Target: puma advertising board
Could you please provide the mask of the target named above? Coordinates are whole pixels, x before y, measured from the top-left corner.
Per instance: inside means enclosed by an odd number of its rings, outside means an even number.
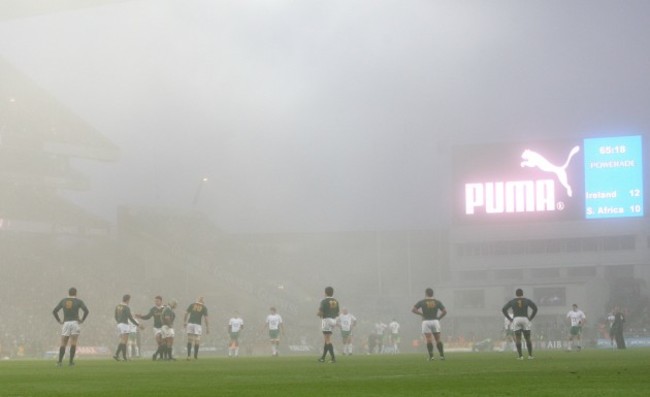
[[[454,218],[457,223],[485,222],[552,221],[636,217],[644,217],[643,152],[641,135],[616,137],[559,140],[531,143],[512,143],[455,147],[453,155]]]

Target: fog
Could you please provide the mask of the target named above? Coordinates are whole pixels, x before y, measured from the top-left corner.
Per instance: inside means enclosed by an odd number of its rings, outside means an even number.
[[[237,309],[250,325],[249,343],[254,353],[264,354],[263,319],[272,304],[286,317],[289,343],[316,345],[319,336],[316,309],[325,285],[334,285],[338,299],[362,320],[359,336],[369,333],[373,323],[397,318],[416,339],[419,325],[409,311],[424,289],[450,280],[451,149],[454,145],[624,133],[647,136],[650,125],[650,57],[650,3],[643,1],[258,1],[160,0],[24,1],[11,0],[0,2],[0,165],[0,240],[3,296],[1,352],[15,351],[21,343],[31,357],[56,347],[59,331],[49,312],[73,285],[92,311],[80,339],[86,346],[115,346],[112,311],[124,293],[133,295],[132,308],[140,314],[153,305],[153,295],[180,300],[179,313],[199,295],[205,297],[214,331],[205,344],[223,348],[227,318]],[[495,325],[477,338],[497,333],[501,325],[497,307]],[[448,333],[464,334],[457,324]]]

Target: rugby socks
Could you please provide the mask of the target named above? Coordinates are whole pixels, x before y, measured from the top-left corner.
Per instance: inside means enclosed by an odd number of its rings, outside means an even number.
[[[59,352],[59,358],[58,362],[61,363],[63,358],[65,354],[65,346],[61,346]]]
[[[120,355],[121,352],[124,359],[125,361],[126,359],[126,344],[120,343],[119,342],[118,347],[114,356],[114,358],[118,359]]]
[[[321,358],[323,361],[329,352],[329,354],[330,354],[332,361],[335,361],[335,356],[334,352],[333,345],[332,343],[325,343],[323,349],[323,354]]]
[[[439,353],[441,357],[444,357],[444,354],[443,343],[439,341],[438,343],[437,341],[437,348]]]
[[[196,344],[194,346],[194,358],[197,359],[198,357],[199,346],[200,345]]]
[[[524,334],[526,346],[529,358],[532,357],[533,349],[533,347],[531,339],[531,335],[530,331],[524,331]],[[522,355],[521,352],[521,348],[519,351],[520,356]]]
[[[431,342],[427,342],[427,350],[430,358],[433,357],[433,343]]]
[[[191,343],[187,343],[187,357],[190,358],[192,349],[192,345]]]
[[[522,357],[523,353],[522,355],[522,346],[521,342],[517,342],[515,343],[516,347],[519,357]]]
[[[137,357],[139,357],[139,350],[136,344],[130,344],[132,345],[128,345],[128,349],[129,355],[130,358]]]
[[[73,363],[76,351],[76,345],[72,345],[70,348],[70,356],[69,361],[71,364]]]
[[[159,359],[164,359],[165,344],[160,344],[155,354],[157,356],[161,358]]]

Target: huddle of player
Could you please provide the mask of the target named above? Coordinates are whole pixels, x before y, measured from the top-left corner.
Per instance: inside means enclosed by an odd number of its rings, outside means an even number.
[[[127,361],[127,345],[134,326],[140,329],[144,329],[143,325],[135,319],[146,320],[153,318],[153,330],[155,339],[157,343],[157,351],[152,355],[152,360],[175,360],[172,348],[175,336],[174,323],[176,316],[174,311],[177,306],[177,301],[171,300],[165,305],[161,296],[155,296],[154,305],[147,314],[138,314],[132,315],[129,305],[131,298],[130,294],[124,294],[121,302],[115,308],[114,313],[119,339],[117,348],[113,357],[116,361]],[[57,365],[61,366],[67,345],[70,343],[69,366],[75,365],[74,361],[78,337],[80,333],[80,324],[84,322],[90,312],[83,301],[77,297],[77,289],[73,287],[68,290],[68,297],[62,299],[54,309],[53,314],[58,323],[62,324],[61,341]],[[203,319],[205,323],[206,333],[209,333],[208,311],[204,303],[203,297],[199,297],[195,302],[189,305],[185,313],[184,322],[185,329],[188,336],[187,347],[187,359],[190,360],[193,352],[194,359],[198,358],[200,339],[203,332],[202,325]],[[63,320],[59,315],[59,311],[63,311]],[[84,314],[80,317],[80,312]]]
[[[166,305],[161,304],[163,301],[161,296],[156,296],[154,300],[154,305],[146,315],[136,315],[136,317],[142,320],[153,318],[153,329],[158,348],[151,358],[154,360],[175,360],[172,349],[175,335],[173,325],[175,318],[174,308],[178,305],[176,301],[172,300]],[[190,304],[187,308],[184,317],[184,325],[187,336],[187,360],[191,360],[193,351],[193,358],[198,360],[198,355],[201,337],[203,333],[202,323],[205,322],[205,332],[209,335],[208,310],[204,303],[204,297],[198,297],[196,301]]]
[[[154,305],[147,314],[136,314],[135,317],[141,320],[147,320],[153,317],[153,330],[155,339],[157,343],[157,351],[152,355],[152,360],[170,360],[175,361],[173,354],[173,346],[175,334],[174,323],[176,316],[174,311],[177,306],[176,300],[170,300],[167,304],[163,304],[162,296],[155,296]],[[192,347],[194,352],[194,359],[198,358],[199,343],[202,332],[202,319],[205,318],[206,333],[209,333],[208,312],[202,297],[199,297],[196,302],[189,305],[185,313],[184,322],[185,329],[188,336],[187,347],[187,360],[191,359]],[[126,346],[131,325],[143,328],[133,317],[129,307],[130,295],[126,294],[123,298],[122,302],[115,307],[115,318],[120,339],[117,350],[113,358],[117,361],[127,361],[126,352]]]

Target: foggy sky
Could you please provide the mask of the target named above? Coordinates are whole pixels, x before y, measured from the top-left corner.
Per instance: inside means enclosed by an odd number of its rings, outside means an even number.
[[[92,191],[72,195],[76,203],[111,220],[118,205],[154,205],[190,209],[201,178],[207,177],[196,206],[227,232],[260,232],[419,229],[436,227],[448,223],[451,146],[455,144],[607,134],[647,134],[650,129],[650,1],[413,1],[281,1],[141,0],[0,21],[0,55],[117,145],[122,153],[117,164],[76,160],[75,167],[92,177]]]

